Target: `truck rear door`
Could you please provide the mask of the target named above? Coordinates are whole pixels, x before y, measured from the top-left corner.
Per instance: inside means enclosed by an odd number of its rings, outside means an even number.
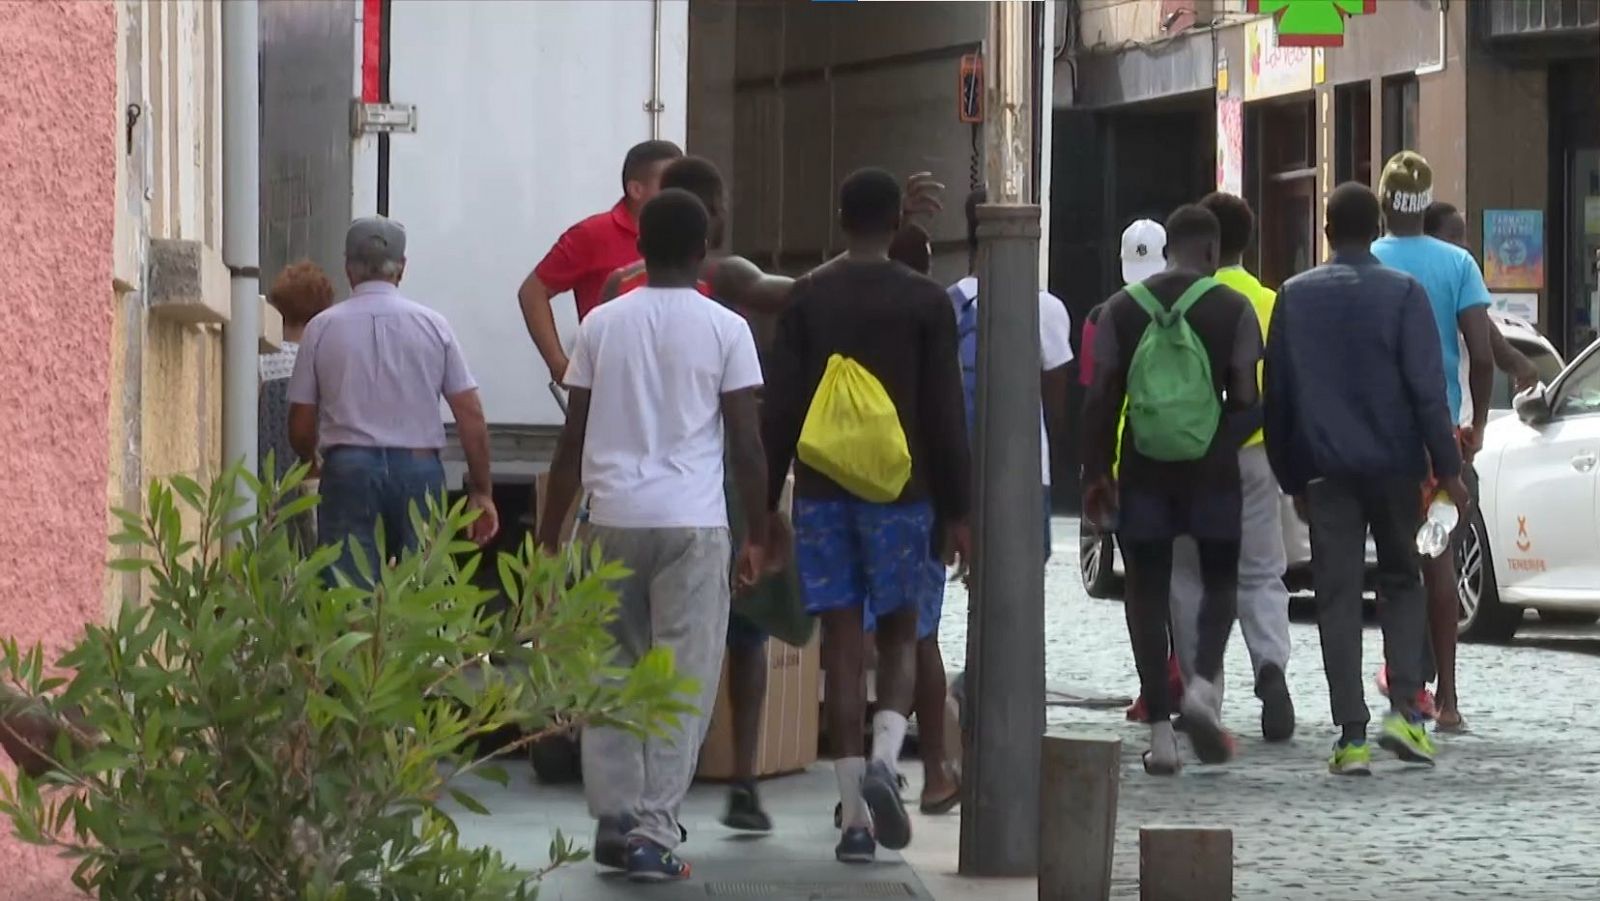
[[[620,166],[627,147],[652,137],[684,142],[687,74],[687,0],[616,3],[561,0],[521,3],[463,3],[446,0],[410,0],[385,5],[389,101],[417,106],[417,130],[389,135],[385,177],[388,212],[408,230],[407,295],[442,312],[452,323],[478,382],[490,424],[559,426],[563,417],[546,387],[548,375],[524,327],[515,294],[522,280],[568,226],[615,203],[620,195]],[[558,328],[569,347],[577,325],[570,294],[556,302]],[[658,111],[650,111],[652,97],[661,98]]]

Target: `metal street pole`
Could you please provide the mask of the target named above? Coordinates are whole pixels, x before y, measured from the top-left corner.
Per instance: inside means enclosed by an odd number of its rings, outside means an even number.
[[[1041,740],[1044,729],[1042,483],[1040,464],[1039,271],[1040,208],[1032,202],[1032,39],[1029,2],[992,2],[985,62],[986,178],[990,203],[978,207],[980,301],[977,392],[975,548],[966,676],[971,728],[965,751],[960,866],[963,876],[1021,877],[1037,875]]]
[[[223,175],[223,258],[230,271],[231,318],[224,331],[223,465],[241,464],[247,473],[257,473],[258,401],[258,372],[261,305],[259,286],[259,45],[258,38],[259,10],[256,0],[233,0],[222,5]],[[233,522],[255,513],[255,497],[240,483],[239,488],[244,505],[229,514]],[[228,540],[236,542],[240,537],[236,531]]]

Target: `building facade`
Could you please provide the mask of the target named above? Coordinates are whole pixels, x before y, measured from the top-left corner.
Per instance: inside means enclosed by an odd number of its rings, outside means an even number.
[[[1246,196],[1258,213],[1258,234],[1245,263],[1272,286],[1327,258],[1321,226],[1323,204],[1334,186],[1350,179],[1376,186],[1385,159],[1400,149],[1415,149],[1427,157],[1435,173],[1434,196],[1464,210],[1474,251],[1487,266],[1491,288],[1504,311],[1529,318],[1568,357],[1593,341],[1600,316],[1600,171],[1600,0],[1384,0],[1369,13],[1347,18],[1342,46],[1314,49],[1279,46],[1274,19],[1250,13],[1246,0],[1059,0],[1057,16],[1067,31],[1054,67],[1054,131],[1050,220],[1050,286],[1067,303],[1075,324],[1122,284],[1117,260],[1119,232],[1136,218],[1164,219],[1173,209],[1218,188]],[[1058,453],[1057,468],[1076,465],[1076,439]],[[1522,266],[1498,265],[1519,256]]]
[[[0,334],[0,408],[6,411],[7,440],[0,447],[0,483],[6,494],[0,518],[0,634],[57,648],[74,639],[85,623],[103,617],[109,395],[111,390],[113,247],[118,159],[117,12],[111,4],[59,1],[0,5],[0,114],[0,187],[9,212],[0,222],[0,255],[6,275]],[[50,852],[21,845],[6,826],[0,832],[0,898],[33,901],[64,897],[71,865]]]
[[[1531,319],[1563,352],[1573,353],[1593,341],[1600,302],[1596,286],[1600,233],[1600,0],[1534,0],[1526,2],[1395,0],[1346,19],[1343,45],[1318,48],[1280,46],[1275,19],[1252,15],[1243,0],[1075,0],[1067,3],[1073,48],[1055,69],[1057,105],[1053,265],[1079,315],[1117,287],[1115,236],[1134,217],[1159,217],[1219,186],[1247,197],[1257,211],[1261,229],[1246,262],[1274,285],[1326,258],[1320,213],[1334,185],[1350,179],[1375,185],[1385,160],[1401,148],[1420,151],[1435,169],[1434,196],[1465,211],[1472,245],[1504,310]],[[1093,272],[1092,286],[1073,288],[1067,273]]]
[[[207,483],[221,469],[222,331],[229,317],[229,279],[221,258],[222,202],[221,4],[215,0],[38,0],[0,4],[0,167],[0,187],[13,214],[0,223],[0,258],[6,271],[0,408],[7,410],[9,437],[0,454],[0,479],[8,497],[0,511],[0,634],[57,651],[77,638],[86,623],[102,622],[143,591],[141,580],[106,569],[113,508],[140,510],[149,480],[183,474]],[[37,901],[80,896],[68,883],[72,865],[50,852],[22,845],[0,827],[0,901]]]

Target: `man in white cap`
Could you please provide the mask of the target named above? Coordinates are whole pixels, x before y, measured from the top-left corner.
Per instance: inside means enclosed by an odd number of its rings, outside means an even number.
[[[1139,219],[1130,224],[1123,232],[1121,240],[1121,267],[1125,284],[1134,284],[1160,272],[1166,267],[1165,251],[1167,240],[1166,231],[1162,225],[1150,219]]]
[[[358,547],[373,569],[417,543],[408,508],[443,496],[445,488],[440,452],[447,442],[439,406],[441,395],[450,406],[468,465],[469,502],[480,512],[470,536],[481,543],[492,539],[499,526],[492,500],[487,429],[477,388],[450,325],[442,315],[401,295],[398,288],[405,269],[406,232],[399,222],[383,217],[356,219],[347,232],[345,262],[352,295],[315,317],[306,327],[288,390],[291,444],[303,461],[321,460],[321,504],[318,509],[318,537],[325,542],[342,542],[345,552],[336,566],[351,580],[360,579],[354,556]],[[387,546],[377,547],[374,525],[382,520]]]
[[[1122,234],[1120,260],[1124,285],[1139,283],[1165,269],[1166,231],[1161,224],[1149,219],[1138,219],[1129,225]],[[1092,383],[1094,368],[1093,350],[1096,332],[1105,304],[1101,303],[1091,310],[1085,321],[1080,347],[1080,381],[1086,387]],[[1169,692],[1175,701],[1181,700],[1182,686],[1178,660],[1175,653],[1169,654],[1168,667]],[[1145,722],[1146,702],[1141,694],[1127,710],[1128,720],[1136,722]]]
[[[1042,497],[1041,528],[1045,561],[1052,555],[1051,442],[1061,440],[1070,382],[1067,366],[1073,359],[1070,316],[1063,301],[1043,288],[1038,292],[1039,337],[1042,409],[1040,427]],[[919,686],[917,714],[923,741],[935,751],[924,755],[925,767],[933,773],[925,779],[922,807],[924,814],[943,814],[959,804],[960,786],[947,771],[941,772],[935,763],[943,749],[942,731],[938,728],[943,702],[943,664],[937,642],[943,592],[932,599],[932,609],[924,611],[919,630]],[[956,320],[966,419],[969,435],[975,435],[977,374],[979,281],[977,275],[978,253],[978,206],[987,202],[987,191],[981,187],[968,195],[964,204],[969,255],[969,274],[948,288]],[[919,688],[925,681],[931,687],[927,692]]]

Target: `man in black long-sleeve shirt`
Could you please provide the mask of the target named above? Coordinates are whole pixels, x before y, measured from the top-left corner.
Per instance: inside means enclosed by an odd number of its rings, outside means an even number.
[[[848,176],[840,190],[840,221],[848,252],[796,281],[767,358],[764,440],[769,456],[769,505],[775,511],[790,464],[795,465],[794,518],[796,561],[808,611],[822,620],[826,686],[825,709],[841,794],[843,836],[835,854],[843,862],[872,861],[876,842],[895,850],[910,842],[910,823],[899,798],[895,769],[913,700],[919,612],[942,599],[945,553],[966,557],[971,478],[954,323],[945,291],[934,282],[889,259],[886,252],[900,223],[901,195],[896,179],[883,170],[865,169]],[[854,361],[879,380],[895,407],[911,454],[910,478],[894,503],[868,503],[795,458],[800,431],[830,357],[836,354]],[[863,752],[865,616],[875,620],[878,704],[870,764]]]
[[[1361,676],[1361,616],[1365,537],[1370,528],[1378,553],[1380,603],[1393,709],[1385,718],[1381,745],[1409,761],[1431,763],[1435,751],[1414,705],[1421,683],[1420,660],[1413,650],[1422,643],[1425,609],[1414,536],[1421,521],[1416,489],[1430,471],[1461,510],[1469,498],[1461,477],[1462,461],[1446,399],[1440,345],[1426,293],[1416,278],[1382,265],[1368,248],[1379,229],[1379,201],[1366,186],[1350,182],[1335,189],[1328,203],[1326,233],[1335,253],[1331,262],[1288,281],[1280,292],[1269,332],[1265,370],[1265,430],[1268,455],[1280,483],[1310,524],[1321,638],[1334,718],[1343,731],[1328,768],[1337,775],[1370,774],[1366,732],[1369,719]]]
[[[1238,452],[1243,441],[1260,426],[1256,369],[1261,355],[1261,327],[1247,298],[1221,283],[1200,284],[1216,270],[1220,254],[1220,225],[1214,213],[1196,205],[1176,210],[1165,224],[1167,268],[1139,283],[1168,312],[1197,285],[1201,293],[1182,315],[1206,352],[1214,393],[1224,413],[1206,451],[1197,459],[1173,461],[1147,457],[1133,416],[1123,428],[1118,482],[1112,483],[1112,461],[1117,458],[1119,418],[1128,395],[1135,354],[1153,317],[1125,288],[1107,301],[1095,333],[1094,372],[1084,407],[1085,517],[1091,522],[1107,528],[1113,502],[1120,508],[1117,529],[1127,571],[1126,614],[1151,735],[1145,770],[1158,776],[1176,773],[1180,763],[1172,728],[1167,659],[1173,541],[1180,535],[1191,535],[1198,545],[1203,589],[1194,677],[1185,686],[1182,708],[1196,751],[1204,763],[1224,762],[1233,755],[1233,739],[1221,728],[1219,678],[1235,615],[1242,502]]]

